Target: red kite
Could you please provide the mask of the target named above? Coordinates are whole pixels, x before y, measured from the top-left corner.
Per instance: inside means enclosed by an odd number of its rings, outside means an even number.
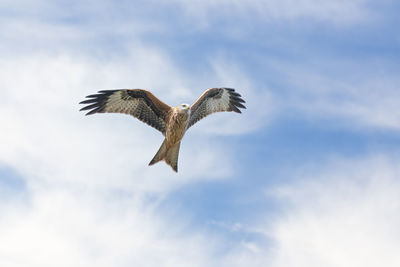
[[[164,141],[156,154],[149,164],[149,166],[163,160],[177,173],[177,167],[180,142],[188,128],[189,128],[201,119],[215,112],[230,111],[241,113],[240,108],[247,108],[241,103],[245,103],[240,94],[236,93],[234,89],[228,88],[212,88],[207,90],[190,106],[187,104],[181,104],[176,107],[171,107],[160,100],[149,91],[141,89],[127,89],[107,90],[99,91],[98,94],[89,95],[87,100],[80,102],[80,104],[89,104],[80,110],[90,110],[86,115],[90,115],[96,113],[123,113],[131,115],[160,131],[165,137]]]

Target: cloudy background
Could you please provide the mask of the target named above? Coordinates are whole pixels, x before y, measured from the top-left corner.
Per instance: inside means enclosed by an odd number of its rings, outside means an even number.
[[[0,267],[79,266],[317,266],[400,266],[400,31],[399,4],[391,0],[376,1],[368,0],[248,0],[93,1],[0,0]],[[227,113],[210,116],[189,130],[182,143],[178,175],[163,163],[147,167],[163,139],[157,131],[128,116],[109,114],[84,117],[77,102],[100,89],[128,88],[148,88],[170,105],[194,101],[207,87],[231,86],[243,95],[248,107],[241,115]]]

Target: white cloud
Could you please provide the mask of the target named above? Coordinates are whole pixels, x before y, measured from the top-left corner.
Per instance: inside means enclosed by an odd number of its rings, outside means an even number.
[[[198,0],[190,1],[174,0],[186,11],[188,17],[201,19],[203,24],[207,24],[207,21],[211,18],[225,17],[232,18],[245,17],[258,18],[269,21],[301,19],[306,18],[313,20],[338,24],[346,24],[364,20],[371,13],[368,9],[366,0],[353,0],[349,1],[341,0],[328,0],[324,1],[312,0],[286,0],[282,1],[272,0],[251,0],[247,1],[225,0],[219,0],[215,1],[207,0]]]
[[[399,130],[400,120],[400,112],[397,108],[400,103],[400,94],[398,89],[400,82],[394,64],[390,59],[381,58],[378,62],[375,58],[355,59],[333,58],[329,56],[315,55],[308,59],[299,61],[269,60],[264,67],[270,70],[273,82],[278,85],[275,90],[271,90],[273,97],[279,100],[280,112],[288,114],[299,114],[304,118],[329,120],[329,125],[335,125],[339,124],[353,127],[372,128],[379,128],[387,130]]]
[[[291,88],[286,97],[286,104],[287,108],[293,108],[305,112],[308,116],[324,118],[335,117],[344,118],[341,123],[354,125],[396,130],[400,130],[400,110],[397,108],[400,104],[400,93],[398,89],[400,81],[396,75],[390,73],[383,75],[377,70],[368,70],[359,65],[348,62],[341,62],[329,61],[320,64],[319,69],[310,68],[294,64],[284,67],[280,64],[275,65],[283,74],[282,78]],[[360,64],[367,64],[372,67],[374,63],[369,61]],[[343,72],[351,73],[351,75],[344,74]]]
[[[217,27],[222,24],[224,32],[241,35],[248,30],[246,22],[257,20],[257,21],[271,23],[280,22],[307,21],[337,25],[353,25],[361,22],[370,21],[380,16],[378,8],[372,9],[370,0],[327,0],[323,1],[315,0],[250,0],[246,1],[230,0],[194,0],[188,1],[180,0],[162,1],[158,0],[144,1],[121,1],[117,4],[109,0],[95,1],[91,0],[71,2],[67,4],[56,1],[48,1],[44,0],[36,1],[24,0],[17,3],[13,1],[3,1],[0,6],[7,11],[7,16],[21,16],[31,21],[32,27],[28,30],[29,34],[38,26],[36,19],[43,21],[51,21],[55,24],[70,22],[72,27],[76,22],[81,28],[90,25],[91,29],[96,29],[96,32],[103,31],[114,35],[116,34],[134,32],[139,33],[160,32],[160,29],[168,29],[173,31],[176,26],[172,23],[179,23],[183,22],[187,25],[179,29],[186,31],[190,31],[207,26]],[[159,15],[171,12],[177,11],[178,18],[172,18],[168,16]],[[71,34],[68,29],[63,29],[67,35]],[[90,37],[94,31],[87,31]],[[221,21],[230,22],[220,24]],[[22,29],[16,24],[17,29]]]
[[[11,203],[7,210],[2,209],[3,213],[0,219],[0,233],[2,240],[0,247],[0,265],[9,267],[20,266],[111,266],[209,266],[208,261],[214,245],[199,235],[194,234],[188,235],[183,231],[184,221],[175,219],[168,224],[168,218],[158,216],[149,204],[144,208],[134,195],[121,197],[103,196],[97,192],[92,195],[90,191],[74,192],[69,190],[52,188],[54,190],[34,190],[29,204],[17,203]],[[5,204],[1,202],[0,207]]]
[[[148,266],[160,265],[167,266],[316,266],[374,266],[381,264],[395,267],[399,261],[400,231],[398,227],[400,220],[400,167],[398,157],[374,157],[357,160],[337,160],[323,167],[294,172],[296,182],[268,190],[268,197],[273,197],[281,207],[274,216],[269,216],[250,227],[242,224],[234,224],[231,231],[248,233],[269,240],[267,246],[261,242],[244,239],[235,243],[227,242],[207,232],[185,232],[187,220],[180,214],[179,221],[172,213],[156,214],[157,198],[143,206],[143,199],[136,194],[123,194],[117,192],[54,186],[31,188],[29,201],[15,199],[1,203],[0,232],[2,239],[0,246],[0,264],[10,266],[49,266],[61,259],[60,266],[107,266],[111,264],[117,266],[133,265]]]
[[[239,222],[232,224],[221,222],[214,222],[229,231],[242,234],[243,238],[230,247],[228,252],[213,261],[220,260],[220,266],[270,266],[277,267],[304,266],[311,267],[328,266],[371,267],[379,265],[394,267],[400,262],[398,251],[400,244],[400,231],[398,226],[400,222],[400,159],[398,155],[386,156],[376,155],[360,159],[336,159],[323,166],[314,166],[292,172],[294,181],[286,184],[266,189],[266,195],[280,208],[264,217],[261,213],[257,222],[245,223]]]
[[[276,217],[274,221],[269,220],[268,227],[260,227],[261,231],[273,241],[273,248],[266,251],[273,260],[271,266],[366,266],[397,266],[400,259],[398,252],[400,245],[400,231],[398,227],[400,220],[400,170],[398,157],[391,159],[384,157],[375,156],[362,160],[356,161],[352,160],[348,161],[342,160],[327,167],[319,173],[305,171],[297,176],[299,181],[286,187],[282,187],[277,190],[268,192],[286,204],[283,212]]]

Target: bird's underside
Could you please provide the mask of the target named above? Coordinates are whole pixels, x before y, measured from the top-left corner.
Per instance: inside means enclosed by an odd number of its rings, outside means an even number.
[[[230,111],[241,113],[240,108],[246,108],[243,104],[245,102],[237,92],[231,88],[212,88],[207,90],[190,106],[186,104],[182,104],[175,107],[171,107],[160,100],[149,91],[141,89],[127,89],[107,90],[99,91],[97,94],[89,95],[79,104],[87,104],[79,110],[88,110],[87,115],[98,113],[123,113],[131,115],[158,130],[165,136],[163,143],[149,165],[152,165],[163,160],[177,172],[177,167],[180,143],[187,129],[203,118],[215,112]]]

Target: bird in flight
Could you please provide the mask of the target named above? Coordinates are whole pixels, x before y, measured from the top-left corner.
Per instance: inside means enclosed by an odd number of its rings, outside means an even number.
[[[165,137],[164,141],[156,154],[149,164],[152,165],[163,160],[177,173],[178,158],[180,143],[186,131],[197,122],[203,118],[215,112],[230,111],[241,113],[240,108],[247,108],[241,103],[245,103],[240,94],[231,88],[209,88],[190,106],[187,104],[181,104],[175,107],[171,107],[160,100],[149,91],[142,89],[127,89],[105,90],[100,91],[96,94],[86,96],[88,99],[78,103],[87,105],[79,110],[89,110],[86,115],[98,113],[124,113],[132,116],[153,127],[161,132]]]

